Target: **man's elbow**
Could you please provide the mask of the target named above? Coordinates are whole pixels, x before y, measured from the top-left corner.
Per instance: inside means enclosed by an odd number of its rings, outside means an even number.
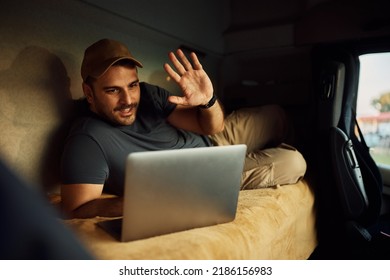
[[[73,201],[67,201],[69,200],[63,197],[61,203],[60,202],[61,215],[63,219],[69,219],[80,218],[80,209],[82,209],[84,205],[88,203],[79,204],[71,203]]]
[[[213,126],[214,127],[210,128],[207,134],[208,135],[214,135],[223,131],[225,128],[224,122],[221,123],[221,124]]]
[[[88,208],[90,208],[89,205],[93,203],[93,200],[86,203],[76,207],[70,208],[65,207],[61,207],[62,212],[61,210],[62,218],[65,219],[75,219],[79,218],[82,219],[89,218],[93,218],[97,215],[95,213]]]
[[[225,125],[223,121],[218,128],[217,126],[216,132],[215,130],[214,134],[216,134],[221,132],[225,129]]]
[[[61,213],[61,217],[64,219],[71,219],[76,218],[76,212],[75,214],[76,207],[75,209],[69,208],[63,205],[65,204],[61,203],[60,205]]]

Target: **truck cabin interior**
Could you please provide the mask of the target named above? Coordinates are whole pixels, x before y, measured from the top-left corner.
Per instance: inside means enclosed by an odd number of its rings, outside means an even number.
[[[123,1],[84,0],[34,1],[13,0],[0,2],[0,103],[10,105],[1,107],[2,130],[6,131],[12,125],[12,133],[4,133],[1,142],[1,158],[14,170],[30,183],[49,193],[58,182],[58,169],[54,165],[61,152],[59,136],[42,127],[53,126],[67,116],[68,100],[82,98],[80,65],[85,47],[99,39],[108,37],[122,41],[128,45],[132,53],[142,61],[144,68],[139,70],[140,79],[151,84],[157,84],[175,94],[180,94],[178,87],[165,73],[162,66],[168,60],[167,53],[178,48],[186,52],[194,51],[212,80],[215,91],[227,114],[241,108],[277,104],[287,111],[294,127],[294,145],[303,155],[307,163],[306,181],[314,193],[317,237],[318,244],[308,258],[317,259],[360,258],[388,258],[389,232],[387,217],[390,207],[390,71],[390,2],[383,0],[271,0]],[[39,154],[46,154],[43,165],[36,165]],[[50,106],[44,101],[53,97],[53,93],[57,94]]]

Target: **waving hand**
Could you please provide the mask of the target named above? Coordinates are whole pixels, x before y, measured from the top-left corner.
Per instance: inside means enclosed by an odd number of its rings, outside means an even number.
[[[193,63],[191,63],[179,48],[175,56],[174,52],[169,53],[169,57],[176,71],[167,63],[164,65],[164,69],[173,80],[178,84],[182,91],[183,96],[170,96],[169,101],[178,105],[195,106],[207,104],[213,95],[213,87],[210,79],[207,74],[203,69],[195,53],[191,52],[190,57]]]

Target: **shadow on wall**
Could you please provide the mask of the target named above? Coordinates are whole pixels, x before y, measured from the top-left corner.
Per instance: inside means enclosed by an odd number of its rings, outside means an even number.
[[[9,165],[21,176],[31,184],[41,187],[46,191],[53,190],[59,182],[59,165],[63,142],[66,134],[71,102],[70,81],[63,63],[57,56],[42,47],[30,46],[22,50],[17,56],[9,68],[4,71],[0,72],[0,130],[2,134],[0,141],[0,154]]]
[[[173,94],[177,95],[181,95],[181,92],[179,87],[174,80],[171,79],[167,73],[163,70],[159,70],[152,72],[152,73],[149,78],[149,83],[163,88]]]

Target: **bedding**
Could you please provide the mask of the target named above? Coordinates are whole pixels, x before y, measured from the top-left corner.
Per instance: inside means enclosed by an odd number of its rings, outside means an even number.
[[[102,221],[109,218],[98,217],[90,219],[73,219],[64,221],[76,234],[87,249],[98,259],[106,260],[125,259],[195,260],[200,259],[204,260],[251,259],[307,259],[316,247],[317,241],[315,224],[314,195],[307,181],[302,180],[295,184],[255,190],[244,190],[240,192],[236,217],[233,222],[195,229],[124,243],[118,241],[98,226],[97,222]]]

